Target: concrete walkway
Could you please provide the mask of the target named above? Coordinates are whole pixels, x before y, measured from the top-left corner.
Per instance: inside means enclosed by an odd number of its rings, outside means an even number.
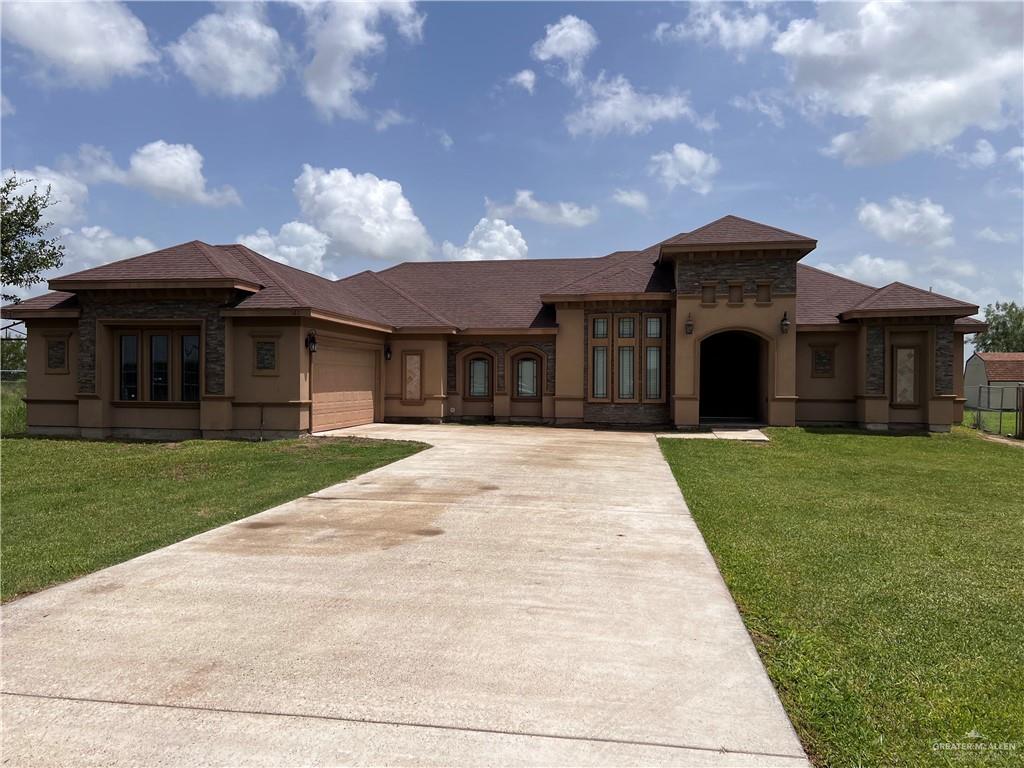
[[[524,427],[405,426],[373,425],[344,434],[424,440],[436,447],[327,490],[4,606],[2,760],[9,765],[616,765],[803,766],[807,761],[652,435]]]

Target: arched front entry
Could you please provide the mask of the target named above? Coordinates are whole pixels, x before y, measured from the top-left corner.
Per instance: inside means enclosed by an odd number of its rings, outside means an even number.
[[[702,422],[731,422],[760,423],[766,421],[767,408],[768,360],[768,343],[756,334],[745,331],[734,330],[716,333],[703,339],[700,345],[700,368],[699,413]]]

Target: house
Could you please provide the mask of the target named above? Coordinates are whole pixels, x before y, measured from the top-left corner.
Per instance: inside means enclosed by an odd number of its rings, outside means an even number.
[[[978,306],[897,282],[876,288],[798,263],[817,246],[813,239],[732,215],[638,251],[618,251],[602,257],[511,261],[406,263],[333,281],[275,262],[241,245],[211,245],[195,241],[50,280],[51,293],[3,309],[4,317],[25,320],[29,339],[27,406],[30,432],[93,437],[282,436],[378,421],[527,420],[555,423],[697,426],[702,423],[855,424],[872,429],[913,426],[945,431],[962,419],[962,335],[985,329],[973,316]]]
[[[975,352],[965,366],[964,379],[967,408],[979,408],[979,395],[981,407],[997,409],[1002,408],[1011,409],[1016,407],[1017,388],[1024,385],[1024,352]],[[980,387],[991,387],[991,390],[980,390]]]

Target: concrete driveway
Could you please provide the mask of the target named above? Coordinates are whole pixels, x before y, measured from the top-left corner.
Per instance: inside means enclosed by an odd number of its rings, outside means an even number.
[[[801,766],[807,761],[652,434],[518,427],[372,425],[343,434],[423,440],[436,447],[332,488],[5,606],[3,629],[3,763],[14,765],[618,765]]]

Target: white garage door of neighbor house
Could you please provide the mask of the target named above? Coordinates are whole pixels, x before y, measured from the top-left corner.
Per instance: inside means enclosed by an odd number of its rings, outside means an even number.
[[[350,347],[329,345],[321,341],[313,362],[313,431],[319,431],[348,427],[374,422],[376,395],[376,351]]]

